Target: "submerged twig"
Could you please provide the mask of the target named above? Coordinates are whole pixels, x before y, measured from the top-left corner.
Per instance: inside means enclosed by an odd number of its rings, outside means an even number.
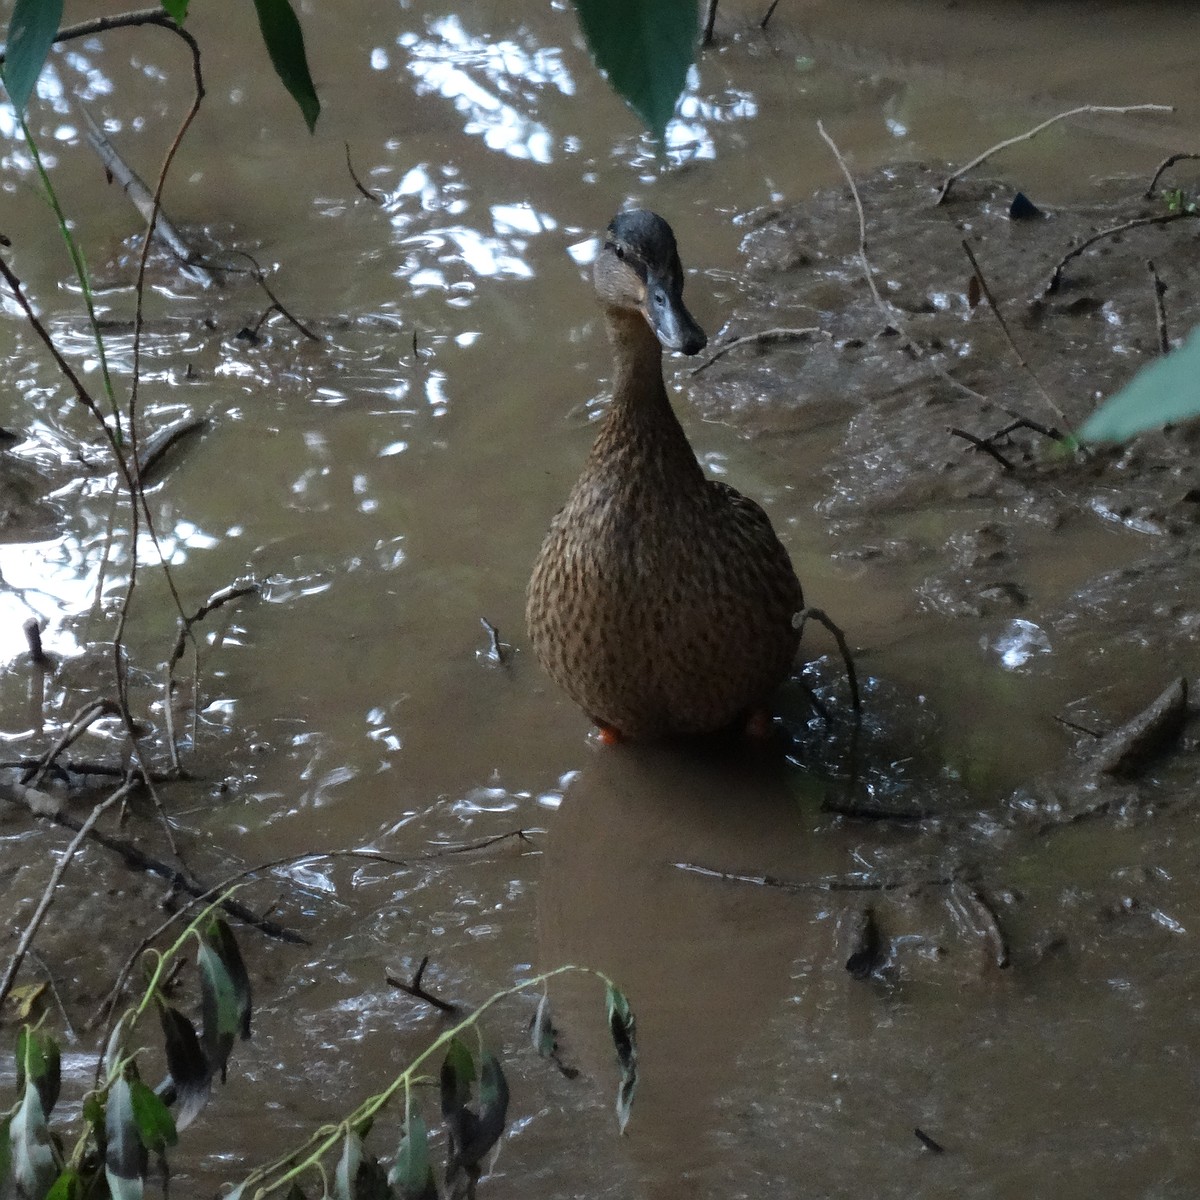
[[[765,31],[780,1],[781,0],[772,0],[759,23],[759,29]]]
[[[707,5],[701,42],[702,47],[709,47],[712,43],[717,10],[719,0],[707,0]]]
[[[1031,139],[1052,125],[1070,117],[1083,114],[1123,114],[1152,111],[1173,112],[1175,106],[1156,104],[1140,104],[1129,106],[1108,106],[1084,105],[1057,114],[1025,132],[997,143],[948,176],[940,188],[934,205],[941,204],[947,197],[954,183],[960,178],[982,164],[993,155],[1006,148]]]
[[[941,1154],[945,1152],[944,1147],[920,1128],[916,1127],[914,1130],[914,1135],[923,1146],[932,1153],[937,1154]]]
[[[350,145],[348,141],[344,143],[347,169],[356,188],[361,194],[377,205],[383,205],[383,200],[379,195],[366,187],[360,180],[354,168],[351,158]]]
[[[412,981],[407,983],[386,972],[385,979],[388,984],[430,1005],[443,1013],[452,1014],[461,1011],[461,1006],[445,1000],[427,991],[422,985],[423,976],[429,962],[430,957],[427,953],[422,959],[413,976]]]
[[[677,869],[727,881],[743,883],[797,893],[877,892],[898,890],[910,887],[948,887],[957,882],[953,876],[940,876],[924,879],[871,879],[852,876],[831,877],[812,881],[795,881],[768,874],[757,874],[727,871],[689,862],[674,862],[673,866]]]
[[[1097,232],[1069,251],[1063,256],[1055,267],[1043,291],[1044,296],[1056,293],[1061,285],[1063,272],[1068,263],[1102,240],[1117,236],[1132,229],[1155,225],[1164,225],[1178,220],[1200,217],[1200,213],[1182,209],[1177,211],[1145,217],[1135,218]]]
[[[480,656],[490,663],[501,667],[507,663],[512,647],[501,641],[498,628],[490,622],[487,618],[481,617],[480,622],[489,639],[488,650],[479,652]]]
[[[1164,298],[1167,288],[1159,276],[1153,261],[1148,259],[1146,265],[1152,281],[1157,322],[1157,329],[1160,353],[1164,355],[1168,354],[1171,348],[1167,325]]]
[[[798,340],[809,335],[819,335],[828,338],[832,336],[825,329],[815,327],[787,328],[783,327],[767,329],[734,338],[720,345],[701,363],[689,372],[692,377],[707,369],[732,350],[748,345],[762,345],[782,341]]]
[[[42,896],[30,921],[23,932],[3,978],[0,982],[0,1005],[4,1001],[10,991],[30,946],[53,902],[55,891],[63,876],[82,844],[91,834],[96,823],[103,814],[125,798],[134,788],[140,785],[140,780],[129,780],[102,802],[97,803],[55,865]]]
[[[259,323],[273,310],[277,311],[297,329],[303,336],[312,341],[322,341],[321,337],[302,322],[282,303],[266,281],[265,272],[253,255],[243,250],[235,250],[234,253],[250,262],[253,268],[251,273],[271,302],[273,308],[268,308]]]
[[[862,707],[855,666],[843,632],[827,615],[823,610],[810,606],[801,610],[793,616],[792,625],[802,635],[804,625],[808,619],[814,620],[825,627],[835,638],[845,666],[847,678],[851,693],[852,704],[856,717],[861,714]]]
[[[1020,350],[993,295],[989,284],[967,239],[963,238],[960,243],[971,264],[972,269],[990,309],[995,316],[1010,347],[1019,365],[1030,378],[1045,402],[1065,426],[1070,426],[1067,417],[1042,384],[1039,378]]]

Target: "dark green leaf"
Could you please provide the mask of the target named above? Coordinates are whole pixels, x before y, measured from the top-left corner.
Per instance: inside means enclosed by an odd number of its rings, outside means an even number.
[[[19,1197],[43,1197],[59,1174],[59,1168],[51,1141],[41,1098],[35,1081],[27,1072],[21,1103],[9,1122],[10,1171],[15,1195]]]
[[[10,99],[19,116],[23,116],[59,27],[63,8],[63,0],[16,0],[9,25],[5,60],[2,71],[4,83]]]
[[[177,24],[182,25],[185,21],[188,8],[188,0],[162,0],[162,6],[168,14]]]
[[[105,1174],[113,1200],[141,1200],[148,1163],[147,1149],[141,1138],[134,1109],[131,1078],[136,1079],[131,1068],[114,1080],[109,1089],[106,1114]]]
[[[141,1139],[147,1150],[160,1157],[169,1146],[175,1145],[178,1140],[176,1128],[170,1112],[161,1099],[139,1079],[132,1079],[130,1083],[130,1096],[133,1114]]]
[[[202,1043],[213,1072],[219,1070],[223,1083],[226,1078],[228,1060],[236,1036],[248,1037],[250,1026],[250,993],[248,976],[233,936],[226,923],[218,917],[203,931],[198,958],[200,972],[203,1031]]]
[[[580,22],[596,65],[606,74],[612,87],[633,109],[653,136],[661,138],[672,116],[694,58],[698,36],[698,0],[574,0]]]
[[[255,0],[261,32],[276,73],[301,110],[310,132],[314,129],[320,110],[320,104],[309,72],[301,28],[289,0]]]
[[[1142,431],[1200,415],[1200,326],[1191,332],[1183,346],[1143,367],[1123,388],[1103,403],[1078,431],[1077,437],[1083,441],[1123,441]]]
[[[79,1200],[83,1193],[82,1186],[83,1181],[76,1171],[69,1169],[63,1172],[55,1181],[49,1192],[44,1200]]]
[[[509,1089],[498,1060],[489,1052],[483,1055],[480,1074],[480,1113],[472,1130],[470,1140],[459,1147],[458,1157],[463,1166],[475,1166],[481,1161],[497,1142],[504,1131],[509,1097]]]
[[[160,1000],[157,1005],[164,1037],[170,1089],[177,1107],[175,1113],[175,1125],[178,1130],[186,1128],[203,1109],[209,1098],[212,1071],[191,1021],[177,1009]]]
[[[608,1021],[621,1072],[616,1105],[620,1132],[624,1132],[630,1116],[631,1108],[638,1081],[636,1036],[635,1031],[636,1022],[627,999],[620,990],[609,984],[607,988],[606,1000]]]
[[[11,1184],[12,1148],[10,1130],[12,1117],[5,1117],[0,1123],[0,1199],[9,1200],[12,1191]]]
[[[31,1082],[37,1090],[41,1103],[43,1114],[48,1118],[59,1097],[61,1078],[61,1057],[59,1048],[53,1037],[23,1026],[18,1035],[17,1046],[17,1091],[24,1090],[26,1083]]]
[[[404,1134],[388,1177],[388,1184],[397,1191],[400,1200],[437,1200],[438,1194],[432,1166],[429,1155],[428,1138],[425,1122],[419,1113],[410,1113]]]
[[[442,1115],[448,1119],[470,1101],[471,1085],[476,1079],[474,1061],[469,1048],[457,1036],[450,1041],[440,1075]]]
[[[238,1012],[238,1028],[241,1038],[248,1039],[251,1035],[252,994],[249,975],[236,940],[227,922],[222,918],[214,918],[204,932],[204,939],[215,950],[233,982],[237,998]]]

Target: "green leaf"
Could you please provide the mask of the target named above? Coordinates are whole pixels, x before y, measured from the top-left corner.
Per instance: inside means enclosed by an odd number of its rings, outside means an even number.
[[[1123,441],[1140,432],[1200,414],[1200,326],[1191,332],[1183,346],[1143,367],[1125,386],[1101,405],[1077,432],[1078,439],[1085,441]]]
[[[228,1059],[236,1037],[250,1037],[251,997],[248,975],[235,940],[226,922],[217,917],[202,933],[198,959],[200,971],[203,1030],[202,1043],[212,1069],[220,1071],[222,1082],[226,1079]]]
[[[263,38],[276,73],[301,110],[309,130],[313,132],[320,110],[320,105],[308,67],[301,27],[288,0],[254,0]]]
[[[48,1117],[58,1099],[61,1080],[61,1057],[59,1048],[51,1036],[22,1026],[17,1039],[18,1091],[24,1090],[27,1083],[32,1083],[36,1089],[40,1100],[43,1114]]]
[[[9,25],[5,60],[2,71],[4,83],[10,99],[19,116],[23,116],[59,27],[63,8],[63,0],[16,0]]]
[[[188,0],[162,0],[162,7],[175,22],[180,25],[184,24],[186,18],[188,7]]]
[[[630,1116],[631,1108],[638,1081],[636,1038],[635,1034],[636,1022],[628,1001],[622,992],[610,983],[607,987],[606,1000],[608,1022],[621,1071],[616,1104],[620,1132],[624,1133]]]
[[[450,1041],[440,1075],[441,1103],[443,1116],[449,1119],[469,1102],[472,1084],[477,1077],[471,1052],[462,1040],[454,1036]]]
[[[134,1108],[132,1083],[137,1081],[131,1066],[110,1085],[106,1110],[105,1176],[113,1200],[141,1200],[148,1163],[147,1148],[142,1140]]]
[[[631,107],[654,137],[661,138],[672,116],[694,58],[698,37],[698,0],[574,0],[577,12],[595,64],[606,74],[612,87]]]
[[[138,1078],[130,1081],[130,1097],[133,1114],[141,1140],[146,1149],[155,1155],[162,1156],[167,1147],[175,1145],[178,1139],[175,1123],[168,1108],[158,1096]]]
[[[351,1130],[344,1139],[343,1151],[336,1168],[334,1194],[336,1200],[356,1200],[356,1183],[363,1156],[363,1145],[361,1137]]]
[[[41,1099],[35,1081],[27,1076],[21,1103],[9,1122],[10,1171],[15,1197],[44,1197],[60,1173],[52,1144]]]
[[[479,1091],[480,1109],[478,1122],[473,1131],[471,1140],[460,1148],[459,1157],[464,1165],[474,1165],[480,1162],[498,1141],[504,1130],[509,1099],[509,1089],[498,1060],[489,1051],[482,1056]]]
[[[408,1119],[401,1142],[387,1180],[389,1185],[398,1192],[399,1200],[437,1200],[438,1192],[429,1153],[427,1127],[419,1113],[411,1113]]]
[[[60,1174],[47,1194],[45,1200],[79,1200],[83,1193],[83,1182],[81,1177],[75,1170],[67,1169]]]
[[[166,1057],[173,1101],[178,1105],[175,1115],[175,1129],[185,1129],[204,1108],[209,1098],[212,1072],[192,1022],[176,1008],[158,999],[158,1010],[164,1037]]]

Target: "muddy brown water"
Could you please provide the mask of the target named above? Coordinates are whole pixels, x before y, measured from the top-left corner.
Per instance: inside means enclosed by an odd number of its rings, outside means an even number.
[[[619,980],[638,1013],[643,1081],[626,1138],[615,1135],[600,988],[573,978],[553,991],[571,1081],[523,1048],[531,1004],[513,1000],[486,1024],[513,1080],[510,1130],[481,1194],[500,1196],[1194,1196],[1197,925],[1194,737],[1136,781],[1100,781],[1086,769],[1087,739],[1052,718],[1106,729],[1197,665],[1194,440],[1185,429],[1084,466],[1054,460],[1033,434],[1005,444],[1017,478],[951,440],[947,424],[988,433],[1004,405],[1050,420],[985,312],[968,313],[960,251],[924,234],[929,180],[908,163],[957,161],[1075,104],[1175,103],[1173,115],[1073,119],[988,166],[1054,214],[1036,235],[1007,223],[1004,188],[972,180],[948,218],[974,236],[1019,336],[1072,421],[1153,350],[1149,253],[1164,272],[1175,335],[1196,321],[1195,234],[1182,224],[1083,265],[1060,309],[1034,318],[1024,303],[1071,236],[1138,209],[1138,186],[1167,152],[1192,149],[1200,98],[1191,65],[1200,16],[1171,5],[786,4],[765,36],[731,3],[658,160],[588,63],[566,7],[482,5],[452,16],[417,3],[302,12],[324,114],[311,139],[270,73],[247,14],[194,12],[210,93],[167,187],[167,212],[202,244],[256,254],[286,305],[322,335],[314,344],[274,317],[255,346],[235,336],[267,303],[248,282],[204,290],[154,262],[141,385],[148,429],[193,412],[212,420],[150,494],[156,527],[188,609],[240,577],[265,580],[262,599],[213,615],[202,628],[199,717],[184,749],[197,781],[163,791],[193,866],[208,878],[302,852],[369,846],[403,858],[524,827],[531,840],[406,866],[327,858],[267,873],[248,898],[312,939],[303,949],[242,935],[256,988],[255,1036],[174,1156],[177,1190],[208,1195],[382,1087],[442,1026],[383,980],[431,955],[427,985],[465,1005],[560,962],[588,963]],[[810,719],[798,685],[780,697],[794,753],[746,758],[599,746],[525,652],[523,584],[544,527],[576,474],[603,403],[606,349],[585,276],[589,239],[629,199],[657,207],[674,223],[689,271],[688,302],[711,334],[820,323],[834,341],[732,353],[699,376],[673,361],[679,412],[704,463],[764,502],[794,557],[808,596],[847,627],[867,684],[868,716],[853,770],[840,676],[827,638],[812,632],[806,678],[836,710],[832,730]],[[0,602],[6,752],[36,752],[80,704],[110,689],[108,646],[129,563],[113,504],[95,431],[72,403],[5,298],[3,425],[27,433],[6,483]],[[103,116],[120,151],[151,176],[183,106],[188,64],[167,33],[141,29],[58,55],[33,123],[96,278],[117,381],[128,381],[136,220],[82,143],[72,95]],[[161,889],[92,850],[72,869],[38,947],[76,1028],[67,1072],[80,1088],[91,1073],[87,1017],[140,937],[160,920]],[[52,330],[92,384],[99,378],[71,284],[22,147],[4,123],[1,232]],[[823,120],[861,180],[881,280],[936,363],[990,398],[977,406],[887,342],[854,262],[857,227],[816,120]],[[174,638],[174,612],[145,538],[129,641],[135,702],[164,744],[156,681]],[[1,862],[12,938],[32,911],[63,838],[6,809]],[[680,863],[802,882],[848,876],[902,885],[879,893],[786,892],[684,871]],[[866,982],[843,969],[865,906],[879,922],[887,962]],[[33,693],[19,627],[32,612],[63,665]],[[831,799],[925,819],[856,821],[821,810]],[[510,666],[489,664],[483,617],[515,648]],[[383,206],[358,197],[345,168],[344,142]],[[999,916],[1012,964],[998,968],[994,929],[977,895]],[[79,752],[116,761],[120,745],[95,736]],[[154,822],[141,814],[124,831],[155,847]],[[381,1121],[376,1151],[390,1153],[395,1127]],[[947,1149],[923,1150],[916,1126]]]

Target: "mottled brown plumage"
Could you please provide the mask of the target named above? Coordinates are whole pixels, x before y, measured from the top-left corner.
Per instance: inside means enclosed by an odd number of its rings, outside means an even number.
[[[682,272],[671,228],[656,214],[637,210],[614,217],[595,269],[596,289],[604,307],[615,366],[612,403],[580,478],[551,526],[534,567],[528,593],[527,622],[535,652],[550,676],[600,725],[634,739],[721,730],[765,703],[792,667],[799,640],[792,618],[804,606],[799,581],[762,508],[722,482],[706,480],[667,397],[662,378],[662,345],[694,355],[706,339],[682,303]]]

